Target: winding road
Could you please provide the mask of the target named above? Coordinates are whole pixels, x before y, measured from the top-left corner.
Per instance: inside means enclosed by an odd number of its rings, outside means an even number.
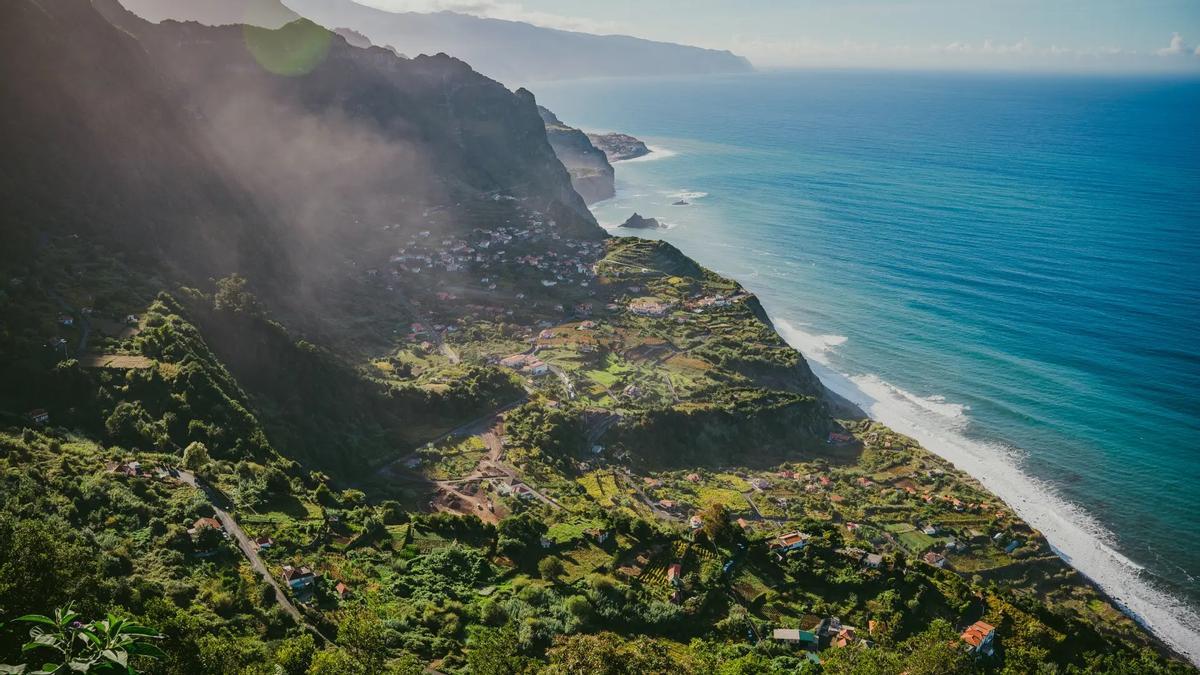
[[[307,622],[299,609],[292,603],[285,592],[272,575],[267,565],[259,555],[257,547],[244,531],[230,512],[220,505],[228,501],[221,492],[195,476],[192,472],[177,468],[179,480],[203,491],[208,498],[214,510],[216,519],[220,522],[225,531],[232,536],[254,571],[262,577],[274,590],[276,600],[280,607],[300,625],[305,627],[326,642],[333,643]]]

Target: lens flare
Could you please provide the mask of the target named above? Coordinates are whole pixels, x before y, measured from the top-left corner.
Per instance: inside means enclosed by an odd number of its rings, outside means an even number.
[[[248,25],[244,26],[244,35],[247,48],[259,64],[269,72],[279,75],[292,77],[307,74],[317,67],[325,58],[330,46],[332,35],[329,31],[306,20],[298,20],[277,30],[272,30]]]

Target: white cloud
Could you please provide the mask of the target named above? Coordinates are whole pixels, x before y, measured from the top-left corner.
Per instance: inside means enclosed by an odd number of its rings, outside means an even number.
[[[1157,54],[1161,56],[1171,56],[1183,54],[1186,48],[1183,40],[1181,36],[1178,32],[1173,33],[1173,34],[1168,47],[1157,50]]]
[[[1171,38],[1168,46],[1160,49],[1155,52],[1158,56],[1171,57],[1187,55],[1191,55],[1200,57],[1200,45],[1194,48],[1188,45],[1179,32],[1174,32]]]
[[[736,35],[730,48],[737,53],[743,54],[756,64],[766,67],[867,67],[1040,70],[1049,71],[1074,70],[1106,72],[1130,72],[1185,68],[1190,70],[1197,62],[1188,59],[1170,64],[1157,56],[1161,51],[1135,51],[1115,47],[1081,48],[1052,44],[1048,46],[1038,45],[1028,38],[1013,41],[990,39],[974,42],[962,40],[923,45],[885,44],[850,40],[824,41],[806,37],[772,42]],[[1173,53],[1192,54],[1194,50],[1180,39],[1172,41]]]
[[[596,20],[584,17],[575,17],[529,9],[520,3],[504,0],[359,0],[365,4],[392,11],[403,12],[428,12],[449,11],[483,17],[524,22],[548,28],[593,33],[612,33],[622,29],[616,22]]]

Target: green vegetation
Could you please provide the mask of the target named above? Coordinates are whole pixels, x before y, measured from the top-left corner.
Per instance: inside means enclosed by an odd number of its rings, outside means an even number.
[[[582,673],[1193,673],[1054,554],[1043,537],[974,481],[904,437],[864,419],[836,419],[805,361],[776,334],[755,297],[661,242],[603,236],[546,146],[529,92],[511,92],[446,56],[393,59],[382,48],[360,53],[305,21],[278,31],[211,30],[192,24],[107,23],[85,0],[59,0],[52,11],[18,0],[3,27],[48,72],[67,67],[106,85],[104,103],[63,97],[57,78],[34,79],[29,86],[61,96],[32,111],[16,96],[13,129],[47,123],[21,158],[41,170],[8,172],[36,197],[9,210],[0,273],[0,638],[0,660],[17,672],[143,672],[167,675],[310,675]],[[218,167],[193,139],[219,137],[228,102],[251,90],[254,144],[223,139]],[[962,631],[979,620],[994,626],[995,653],[968,654]],[[125,100],[167,131],[131,126]],[[774,639],[775,629],[802,629],[815,645]],[[76,120],[77,108],[106,116]]]

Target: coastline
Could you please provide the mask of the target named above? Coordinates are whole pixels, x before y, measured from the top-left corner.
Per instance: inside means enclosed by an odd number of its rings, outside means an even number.
[[[933,428],[939,413],[929,412],[929,419],[921,419],[911,412],[916,407],[902,391],[872,376],[853,378],[835,370],[821,352],[810,347],[823,341],[794,327],[787,320],[771,316],[774,329],[804,357],[835,403],[840,403],[845,411],[856,411],[918,441],[924,449],[950,462],[1012,508],[1016,514],[1045,537],[1052,550],[1068,565],[1080,573],[1114,605],[1170,649],[1200,668],[1200,631],[1192,627],[1200,624],[1200,619],[1191,608],[1140,578],[1142,567],[1113,549],[1106,541],[1109,533],[1080,507],[1061,498],[1051,486],[1022,472],[1016,451],[996,443],[988,444],[968,438],[955,430]],[[873,381],[874,387],[860,384]]]
[[[836,414],[851,418],[870,418],[918,441],[925,450],[949,462],[1003,502],[1044,537],[1053,552],[1105,598],[1168,649],[1200,669],[1200,617],[1195,610],[1173,596],[1157,588],[1142,576],[1143,568],[1110,546],[1112,533],[1078,505],[1062,498],[1051,484],[1026,474],[1020,466],[1020,450],[1004,443],[975,440],[961,433],[969,422],[961,405],[917,397],[872,375],[852,376],[837,371],[825,355],[848,339],[843,336],[809,334],[795,328],[788,320],[768,312],[772,329],[805,358],[827,393],[826,400]],[[613,223],[600,226],[614,236],[631,236]],[[652,155],[625,161],[643,161]]]

